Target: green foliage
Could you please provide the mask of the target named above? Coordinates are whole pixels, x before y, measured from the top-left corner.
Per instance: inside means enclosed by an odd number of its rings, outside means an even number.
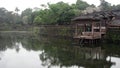
[[[49,9],[45,9],[44,14],[42,16],[46,16],[42,18],[43,19],[43,21],[45,21],[51,23],[51,24],[57,24],[58,23],[58,24],[65,24],[65,23],[70,22],[71,16],[73,16],[71,8],[67,3],[60,2],[56,4],[48,4],[49,7]],[[44,15],[45,14],[45,15]],[[44,19],[43,18],[44,18]]]
[[[31,24],[32,22],[32,18],[31,20],[32,16],[31,17],[32,13],[32,9],[29,8],[25,9],[24,12],[23,10],[21,15],[23,24]]]
[[[81,0],[77,0],[76,5],[76,7],[80,10],[84,10],[91,5],[88,4],[88,3]]]
[[[41,20],[41,19],[38,15],[34,20],[35,24],[40,24],[41,23],[42,25]]]
[[[56,16],[52,15],[51,11],[48,9],[43,9],[45,10],[40,10],[39,12],[39,16],[41,19],[41,23],[46,24],[53,24],[55,21],[54,17]]]
[[[104,10],[102,11],[107,10],[113,9],[112,8],[112,7],[110,3],[104,0],[99,0],[101,1],[100,8],[101,6],[101,10]]]
[[[9,11],[8,11],[4,8],[0,8],[0,21],[1,23],[14,24],[18,23],[21,24],[25,24],[29,25],[33,24],[42,25],[40,24],[49,25],[47,24],[52,25],[66,25],[70,24],[72,18],[76,17],[74,16],[79,16],[82,12],[82,11],[86,10],[87,7],[90,7],[95,8],[96,6],[92,4],[91,5],[86,2],[81,0],[77,0],[75,4],[71,4],[71,5],[67,3],[61,2],[60,2],[53,4],[48,3],[47,5],[42,4],[41,7],[42,8],[36,7],[36,10],[32,11],[34,10],[30,8],[27,8],[23,11],[22,12],[20,16],[18,13],[20,11],[19,8],[16,7],[15,10],[16,13]],[[120,9],[120,5],[113,5],[113,6],[108,2],[104,0],[101,0],[101,3],[99,7],[101,7],[101,10],[107,10],[116,9]]]
[[[68,4],[63,2],[59,2],[55,4],[49,4],[48,2],[48,9],[41,10],[39,11],[39,15],[37,15],[41,18],[41,22],[44,24],[69,24],[72,18],[75,16],[76,12],[75,8]],[[35,19],[37,17],[36,15]]]
[[[119,41],[120,39],[120,29],[116,28],[111,28],[113,29],[109,29],[107,32],[107,39],[115,43]]]
[[[22,17],[27,15],[28,16],[32,13],[32,9],[30,8],[25,9],[24,12],[23,10],[21,15]]]
[[[13,11],[9,11],[4,8],[0,8],[0,25],[7,24],[11,24],[20,23],[21,20],[20,15],[17,14],[12,12]]]
[[[87,7],[92,6],[92,7],[95,5],[90,5],[87,3],[81,0],[77,0],[76,4],[69,5],[68,3],[60,2],[53,4],[49,4],[48,2],[47,6],[43,4],[41,6],[45,9],[42,9],[36,12],[37,11],[33,12],[32,17],[34,18],[33,21],[35,23],[36,23],[36,19],[39,20],[40,25],[41,24],[52,24],[65,25],[70,24],[72,18],[74,18],[76,16],[80,15],[82,11],[86,9]],[[40,17],[39,19],[37,18]]]

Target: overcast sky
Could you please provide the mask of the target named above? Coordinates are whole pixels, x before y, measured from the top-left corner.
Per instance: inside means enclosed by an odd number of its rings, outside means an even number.
[[[41,7],[40,6],[40,4],[46,4],[47,2],[54,3],[61,1],[69,3],[69,4],[74,3],[77,1],[75,0],[0,0],[0,7],[3,7],[10,11],[14,11],[17,6],[21,11],[27,8]],[[100,4],[100,1],[98,0],[82,0],[88,2],[89,4],[93,4],[98,5]],[[120,4],[120,1],[118,0],[105,0],[108,2],[114,4]]]

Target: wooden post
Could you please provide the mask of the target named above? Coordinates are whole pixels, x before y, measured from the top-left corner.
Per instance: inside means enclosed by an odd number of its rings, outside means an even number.
[[[102,31],[101,23],[102,23],[100,20],[99,24],[99,28],[100,32],[99,30],[100,34],[99,35],[101,39]]]
[[[86,29],[86,24],[84,24],[83,28],[83,32],[87,32],[85,31]]]
[[[94,38],[94,22],[92,22],[92,38]]]
[[[101,24],[102,22],[100,20],[99,25],[100,35],[99,33],[100,37],[101,39],[102,33],[102,29]]]
[[[75,26],[75,36],[77,36],[77,31],[78,33],[77,27],[77,23]]]
[[[101,22],[99,22],[99,28],[101,34]]]

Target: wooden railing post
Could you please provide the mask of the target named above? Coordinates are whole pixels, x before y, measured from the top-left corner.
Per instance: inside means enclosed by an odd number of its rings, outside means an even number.
[[[92,38],[94,38],[94,22],[92,22]]]
[[[75,36],[76,36],[78,32],[77,27],[77,23],[75,26]]]

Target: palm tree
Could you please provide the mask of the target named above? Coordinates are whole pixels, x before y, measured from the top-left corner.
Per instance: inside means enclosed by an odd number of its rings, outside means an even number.
[[[16,14],[17,12],[17,15],[20,10],[19,10],[17,6],[15,9]]]

